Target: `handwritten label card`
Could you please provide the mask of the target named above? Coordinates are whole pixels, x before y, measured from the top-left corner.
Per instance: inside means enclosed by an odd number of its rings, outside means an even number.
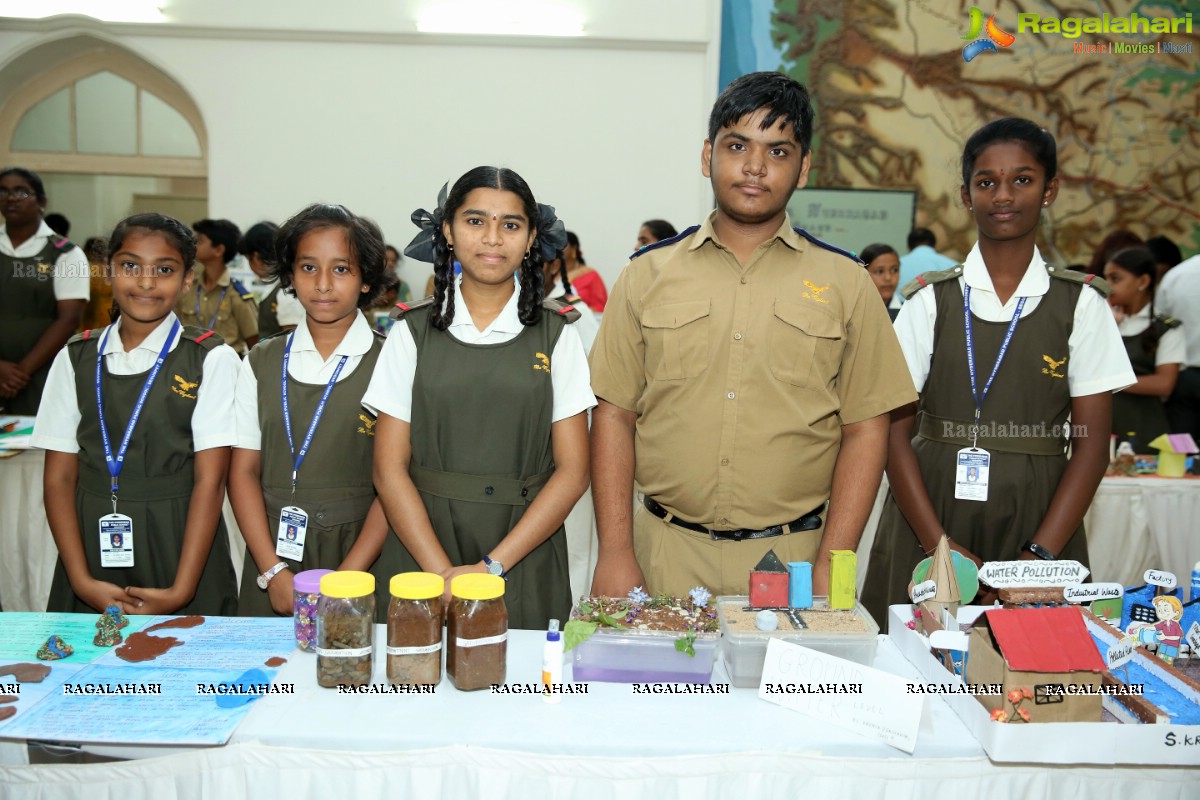
[[[932,596],[936,593],[936,583],[931,580],[927,580],[915,585],[912,590],[911,596],[914,603],[918,604]]]
[[[1200,652],[1200,622],[1193,622],[1186,635],[1186,639],[1191,650],[1191,657],[1196,657]]]
[[[758,694],[759,698],[856,733],[877,739],[910,754],[914,751],[925,697],[918,694],[909,694],[904,680],[888,673],[773,638],[768,643],[763,672]]]
[[[1019,587],[1032,587],[1041,588],[1065,586],[1082,582],[1090,573],[1089,569],[1076,561],[1066,560],[1052,561],[1030,560],[1017,560],[1019,561],[986,562],[979,572],[979,580],[994,588]]]
[[[1119,583],[1080,583],[1063,587],[1064,598],[1070,603],[1088,603],[1100,600],[1122,598],[1124,593],[1124,587]]]
[[[1176,588],[1177,584],[1177,577],[1172,573],[1167,571],[1148,569],[1144,574],[1144,579],[1147,584],[1158,586],[1168,589]]]
[[[1124,664],[1130,660],[1134,654],[1135,644],[1132,640],[1122,639],[1109,647],[1106,653],[1106,660],[1109,670],[1114,669]]]

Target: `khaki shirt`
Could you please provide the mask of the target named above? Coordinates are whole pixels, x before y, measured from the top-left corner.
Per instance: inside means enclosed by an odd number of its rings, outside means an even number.
[[[823,504],[829,497],[843,426],[868,419],[918,399],[888,315],[866,270],[856,262],[797,233],[787,218],[773,237],[760,245],[744,267],[717,239],[710,216],[699,229],[676,242],[644,251],[629,264],[614,286],[590,360],[593,391],[600,399],[636,413],[635,478],[642,491],[682,518],[717,529],[759,529],[793,520]]]
[[[253,296],[238,282],[233,282],[227,268],[211,291],[205,291],[203,282],[204,266],[197,263],[194,267],[195,275],[192,288],[180,296],[175,308],[176,313],[183,325],[192,325],[205,330],[212,329],[239,354],[246,351],[245,340],[249,337],[258,335],[258,311]],[[216,314],[216,326],[209,326]]]

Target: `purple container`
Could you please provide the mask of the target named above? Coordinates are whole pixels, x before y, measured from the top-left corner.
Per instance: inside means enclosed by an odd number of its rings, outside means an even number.
[[[721,634],[717,632],[698,634],[694,643],[695,657],[675,650],[675,641],[684,634],[676,632],[604,629],[600,628],[589,639],[573,648],[573,680],[578,681],[594,681],[628,683],[651,682],[709,683]]]
[[[312,651],[316,635],[316,619],[320,580],[323,576],[334,572],[328,569],[314,569],[297,573],[293,578],[294,594],[294,628],[297,645],[301,650]]]

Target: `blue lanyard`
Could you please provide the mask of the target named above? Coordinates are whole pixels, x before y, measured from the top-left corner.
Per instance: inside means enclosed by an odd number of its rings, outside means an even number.
[[[288,366],[290,358],[290,352],[295,336],[294,332],[289,335],[284,351],[281,378],[281,392],[283,415],[290,451],[294,460],[292,476],[292,496],[294,497],[296,488],[298,471],[309,449],[317,427],[325,409],[330,393],[349,357],[343,354],[336,367],[321,397],[299,453],[295,451],[290,415],[290,407],[288,397]]]
[[[127,424],[119,449],[114,458],[106,423],[102,390],[102,367],[106,343],[113,326],[108,327],[99,345],[96,366],[95,385],[101,436],[111,483],[113,510],[116,514],[117,493],[119,488],[118,479],[133,432],[149,392],[180,328],[180,322],[176,318],[156,361],[145,381],[131,416]]]
[[[977,383],[973,344],[972,317],[970,310],[970,286],[964,284],[963,303],[967,358],[972,392],[975,408],[973,432],[975,441],[972,446],[977,445],[978,431],[982,406],[1004,357],[1018,323],[1027,297],[1020,297],[1009,324],[990,375],[981,392],[977,391]]]
[[[213,330],[218,317],[220,308],[224,298],[230,287],[224,287],[218,300],[217,306],[211,319],[209,324],[206,326],[206,330]],[[200,309],[202,286],[198,281],[196,290],[195,313],[197,324],[200,324]]]

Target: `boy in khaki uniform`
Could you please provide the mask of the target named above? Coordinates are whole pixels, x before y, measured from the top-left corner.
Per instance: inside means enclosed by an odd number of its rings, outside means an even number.
[[[736,80],[716,100],[701,157],[702,173],[711,180],[718,207],[702,225],[640,251],[615,284],[590,360],[593,390],[599,400],[592,425],[592,475],[600,547],[592,593],[622,596],[635,586],[680,595],[700,584],[719,594],[745,594],[751,569],[770,548],[783,560],[814,562],[814,593],[827,594],[830,550],[855,550],[875,498],[886,458],[889,410],[917,399],[897,341],[872,281],[857,259],[792,227],[785,209],[793,191],[807,183],[813,113],[804,86],[778,73],[755,73]],[[644,497],[631,515],[634,480]]]
[[[238,353],[244,355],[258,342],[258,309],[252,293],[239,281],[230,277],[227,264],[237,256],[237,248],[241,235],[236,225],[227,219],[197,221],[193,226],[197,241],[194,289],[182,295],[176,305],[175,312],[184,325],[193,325],[204,330],[213,330]]]

